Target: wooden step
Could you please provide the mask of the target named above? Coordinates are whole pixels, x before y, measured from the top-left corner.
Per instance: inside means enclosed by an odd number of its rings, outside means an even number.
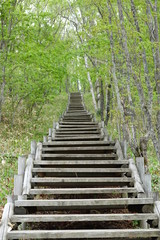
[[[34,173],[128,173],[132,171],[128,168],[33,168],[32,171]]]
[[[134,178],[128,177],[86,177],[47,177],[43,178],[33,178],[31,179],[31,183],[34,184],[44,186],[67,187],[74,187],[72,188],[81,187],[99,186],[103,187],[110,186],[129,186],[129,185],[133,186],[134,184]]]
[[[61,132],[76,131],[91,131],[96,132],[94,131],[98,131],[101,129],[98,127],[93,127],[95,128],[91,127],[93,128],[89,127],[84,128],[82,127],[80,128],[76,127],[78,128],[72,127],[74,128],[68,127],[70,128],[62,127],[60,125],[59,129],[56,130],[56,132]]]
[[[69,194],[73,195],[80,194],[105,194],[112,193],[110,194],[118,193],[116,194],[127,193],[136,193],[137,191],[137,189],[133,187],[128,188],[124,187],[125,188],[121,187],[123,188],[63,188],[55,189],[57,188],[51,189],[32,189],[31,188],[30,193],[31,195],[44,194],[50,195],[55,194],[62,195]]]
[[[67,147],[60,148],[58,147],[43,147],[42,150],[46,152],[49,151],[49,152],[51,151],[55,151],[53,152],[59,151],[63,152],[64,151],[85,151],[83,150],[88,151],[115,151],[116,149],[116,147],[114,146],[99,146],[92,148],[94,147],[87,147],[89,146],[83,147],[78,147],[72,146],[74,147],[69,146]]]
[[[49,154],[43,153],[42,156],[43,160],[44,158],[47,159],[72,159],[77,160],[75,159],[79,160],[83,159],[88,160],[86,159],[93,160],[91,159],[96,160],[104,160],[108,158],[109,159],[117,159],[117,155],[113,153],[111,154],[75,154],[77,153],[73,154]]]
[[[97,222],[100,221],[130,221],[137,220],[135,221],[146,220],[157,220],[157,215],[155,214],[150,213],[148,214],[141,213],[137,213],[135,214],[58,214],[38,215],[13,215],[11,220],[13,223],[18,222],[81,222],[86,221],[84,222],[93,221]]]
[[[7,238],[10,239],[20,239],[25,237],[25,239],[76,239],[100,239],[109,238],[113,239],[118,238],[128,238],[126,239],[134,238],[138,238],[143,239],[151,237],[160,237],[160,229],[109,229],[85,230],[83,229],[75,230],[71,229],[73,230],[30,230],[12,231],[7,234]]]
[[[83,165],[88,165],[89,168],[91,164],[92,165],[96,167],[96,165],[103,165],[100,167],[104,167],[104,164],[107,167],[113,166],[115,168],[123,166],[121,165],[128,166],[129,162],[128,160],[98,160],[67,160],[55,161],[57,160],[51,161],[46,161],[41,160],[43,161],[34,161],[34,165],[36,165],[45,166],[50,165],[51,167],[57,165],[75,165],[80,165],[85,166]]]
[[[77,124],[82,126],[83,125],[93,125],[94,126],[98,124],[94,122],[90,122],[86,121],[88,122],[82,121],[84,122],[78,122],[78,123],[73,121],[69,122],[64,121],[60,121],[59,124],[62,125],[60,124],[65,125],[77,125]]]
[[[115,142],[113,141],[80,141],[76,142],[70,141],[66,142],[60,141],[62,142],[45,142],[43,143],[43,147],[46,146],[57,146],[55,147],[64,145],[67,146],[79,146],[77,147],[84,146],[82,147],[92,146],[96,147],[97,146],[110,146],[110,145],[114,146],[115,144]]]
[[[86,113],[88,112],[84,113],[80,112],[81,113],[75,112],[77,113],[71,113],[67,112],[63,115],[68,117],[71,116],[77,116],[75,117],[84,116],[90,116],[93,114],[89,113]]]
[[[87,141],[93,140],[97,140],[102,139],[102,136],[100,135],[93,135],[89,136],[91,135],[87,136],[80,136],[76,135],[78,136],[74,136],[62,137],[55,137],[51,139],[54,141],[68,141],[72,140],[70,139],[79,141],[84,140],[82,141],[89,140]]]
[[[75,134],[76,136],[76,134],[79,135],[79,134],[84,135],[82,134],[87,135],[87,134],[90,135],[100,134],[102,132],[100,130],[92,131],[85,131],[79,130],[81,131],[66,131],[68,132],[64,131],[56,131],[55,135],[59,136],[62,135],[66,136]]]
[[[118,199],[115,198],[111,199],[62,199],[42,200],[16,200],[15,203],[15,207],[54,207],[54,209],[95,209],[114,208],[114,207],[118,208],[125,207],[131,205],[135,205],[133,206],[140,205],[152,205],[153,203],[153,199],[151,198],[125,198],[121,199],[117,198]]]

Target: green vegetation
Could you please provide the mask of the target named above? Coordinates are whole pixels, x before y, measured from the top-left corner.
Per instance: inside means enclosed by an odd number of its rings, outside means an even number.
[[[1,206],[5,204],[7,195],[12,194],[13,188],[14,174],[18,173],[17,172],[17,160],[19,155],[25,155],[29,154],[31,140],[42,141],[43,136],[47,135],[49,127],[52,127],[53,120],[58,122],[59,117],[63,112],[66,108],[67,103],[68,99],[68,94],[64,94],[58,96],[53,99],[52,103],[45,105],[40,114],[38,118],[35,116],[29,119],[25,116],[17,114],[15,118],[17,124],[11,129],[10,125],[7,120],[9,119],[5,115],[6,122],[0,125],[0,136],[1,142],[0,147],[1,151],[0,156],[0,205]]]

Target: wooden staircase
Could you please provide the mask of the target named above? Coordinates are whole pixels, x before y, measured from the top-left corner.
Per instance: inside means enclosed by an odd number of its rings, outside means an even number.
[[[95,122],[92,115],[85,108],[82,97],[80,93],[71,93],[67,110],[56,124],[49,131],[48,138],[44,137],[43,143],[36,144],[32,141],[31,153],[28,157],[25,167],[25,158],[19,158],[19,164],[18,175],[15,176],[14,200],[8,202],[5,208],[0,229],[0,240],[11,239],[119,239],[160,239],[160,205],[159,201],[155,201],[154,195],[146,191],[138,170],[133,160],[129,160],[123,159],[123,154],[120,145],[118,141],[108,141],[104,133],[102,125]],[[139,159],[139,167],[142,163],[143,159]]]

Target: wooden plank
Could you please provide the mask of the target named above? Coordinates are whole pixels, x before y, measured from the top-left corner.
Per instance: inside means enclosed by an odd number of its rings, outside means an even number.
[[[123,160],[125,161],[121,160],[116,161],[114,160],[84,160],[63,160],[59,161],[58,159],[58,161],[54,160],[55,161],[50,161],[44,160],[46,161],[36,161],[35,160],[34,165],[39,165],[43,166],[48,165],[54,166],[55,165],[103,165],[107,166],[108,165],[112,165],[116,167],[123,165],[127,165],[129,164],[128,160]]]
[[[144,193],[144,191],[142,183],[137,169],[133,159],[129,159],[129,168],[131,169],[132,175],[132,176],[135,180],[135,187],[137,188],[137,192],[140,193]]]
[[[58,214],[38,215],[13,215],[11,221],[14,222],[72,222],[95,221],[130,221],[137,220],[135,221],[144,220],[156,220],[158,215],[149,213],[150,214],[144,214],[139,213],[135,214],[67,214]]]
[[[91,130],[96,128],[97,129],[98,128],[99,129],[98,125],[97,124],[91,125],[86,125],[88,124],[82,125],[77,125],[79,124],[75,125],[61,125],[63,124],[59,125],[60,127],[60,129],[68,129],[66,128],[70,129],[74,128],[72,129],[78,129],[76,128],[81,129],[86,128],[91,129]]]
[[[78,154],[80,155],[76,154],[78,155],[74,154],[47,154],[43,153],[42,156],[42,158],[60,158],[64,159],[69,158],[71,159],[72,158],[76,160],[77,159],[96,159],[94,160],[98,159],[96,160],[100,159],[113,158],[117,158],[117,155],[113,153],[111,154]]]
[[[132,171],[128,168],[116,168],[118,169],[114,168],[33,168],[32,172],[37,173],[37,172],[46,173],[127,173]]]
[[[35,157],[35,161],[40,161],[41,160],[42,152],[42,143],[40,142],[38,143],[37,144],[36,154]]]
[[[99,128],[97,127],[91,127],[93,128],[89,127],[85,127],[77,128],[79,127],[75,128],[76,127],[70,128],[62,128],[60,127],[57,131],[57,133],[60,132],[77,131],[99,131]]]
[[[33,165],[33,155],[30,154],[28,157],[27,161],[26,165],[27,164],[26,166],[24,178],[23,187],[23,195],[28,195],[31,188],[32,171]]]
[[[20,175],[14,175],[14,194],[15,196],[19,196],[22,195],[23,185],[23,175],[22,174]]]
[[[158,227],[160,230],[160,201],[155,201],[154,206],[154,211],[157,215],[158,217]]]
[[[8,202],[5,206],[4,208],[2,217],[0,225],[0,239],[3,240],[7,240],[7,232],[11,231],[12,227],[11,226],[13,225],[9,224],[10,222],[11,216],[12,218],[14,208],[14,204],[12,202]]]
[[[80,130],[82,131],[57,131],[59,132],[56,131],[55,135],[57,136],[64,135],[79,134],[99,134],[100,132],[100,130],[92,131],[84,131]]]
[[[123,198],[121,199],[117,198],[113,198],[111,199],[59,199],[53,200],[55,199],[49,200],[43,200],[45,199],[39,200],[21,200],[15,201],[15,206],[20,207],[34,207],[38,206],[43,207],[47,207],[51,206],[56,208],[64,209],[68,208],[75,207],[82,209],[83,208],[90,207],[93,209],[97,207],[102,208],[109,206],[113,207],[118,206],[118,207],[132,205],[148,205],[153,204],[153,199],[151,198]]]
[[[61,137],[56,137],[53,139],[51,139],[55,141],[72,140],[70,139],[75,140],[88,140],[86,139],[90,140],[97,139],[95,140],[101,139],[101,135],[96,135],[92,136],[88,135],[90,136],[80,136],[76,135],[78,136],[73,136],[63,137],[65,136]]]
[[[90,230],[82,230],[84,229],[75,230],[71,229],[73,230],[35,230],[17,231],[13,231],[8,234],[8,239],[16,239],[23,238],[25,235],[27,238],[38,239],[77,239],[77,235],[79,240],[80,239],[93,239],[112,238],[112,239],[119,238],[129,238],[127,239],[134,238],[134,237],[144,239],[142,238],[156,237],[160,237],[160,230],[158,229],[110,229],[104,230],[106,229]]]
[[[117,149],[118,160],[123,160],[124,158],[122,150],[120,144],[121,143],[117,140],[115,145]]]
[[[59,177],[53,178],[55,177],[51,177],[47,178],[32,178],[31,181],[33,183],[65,183],[97,183],[124,183],[133,182],[134,180],[133,178],[127,177],[129,178],[123,177],[116,177],[112,178],[108,177],[103,177],[91,178],[93,177],[87,178],[80,177],[72,178],[65,178]]]
[[[18,175],[23,175],[25,171],[26,161],[26,156],[19,156],[18,159]]]
[[[80,141],[76,142],[70,141],[66,142],[60,141],[62,142],[52,142],[48,143],[48,142],[43,143],[43,146],[59,146],[63,145],[63,144],[67,146],[67,145],[76,146],[82,146],[80,145],[87,146],[92,145],[94,146],[103,145],[101,146],[106,145],[104,146],[109,145],[115,145],[115,142],[113,141],[88,141],[90,142],[86,141]]]
[[[35,189],[35,188],[30,190],[30,194],[49,194],[47,195],[54,194],[62,194],[60,195],[69,194],[100,194],[117,193],[135,193],[137,192],[136,188],[131,188],[133,187],[128,188],[124,187],[126,188],[69,188],[51,189]]]
[[[92,122],[90,122],[86,121],[88,122],[82,121],[84,122],[77,122],[79,123],[72,121],[70,122],[66,121],[68,122],[62,121],[58,124],[62,125],[60,124],[65,125],[65,124],[70,125],[70,124],[73,125],[78,125],[76,124],[81,125],[91,125],[95,126],[96,125],[97,126],[99,124]]]
[[[111,150],[109,151],[113,150],[116,150],[116,147],[114,146],[98,146],[96,147],[95,145],[94,149],[91,145],[91,147],[86,146],[85,148],[85,146],[79,147],[72,146],[68,146],[68,147],[59,148],[53,147],[46,147],[42,149],[42,150],[46,152],[49,151],[62,151],[60,152],[67,151],[84,151],[82,150],[91,151],[97,151],[95,150],[99,151],[104,150],[104,151]],[[37,159],[36,160],[37,162]]]
[[[35,156],[36,152],[36,148],[37,146],[36,141],[32,140],[34,141],[31,141],[31,153],[33,157]]]

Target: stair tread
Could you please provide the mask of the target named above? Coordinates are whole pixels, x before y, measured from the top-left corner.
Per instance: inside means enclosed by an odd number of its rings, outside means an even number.
[[[132,171],[128,168],[116,168],[118,169],[114,168],[55,168],[57,167],[53,168],[35,168],[35,167],[31,170],[34,172],[41,172],[46,173],[44,172],[48,173],[50,172],[53,173],[51,172],[59,173],[63,173],[61,172],[65,173],[70,172],[74,173],[77,172],[77,173],[80,172],[80,173],[89,172],[94,173],[92,172],[101,173],[110,173],[108,172],[117,173],[130,172]]]
[[[118,198],[116,198],[111,199],[62,199],[56,199],[48,200],[44,199],[40,200],[16,200],[15,202],[15,206],[19,207],[22,206],[43,206],[50,207],[48,206],[59,207],[67,207],[78,206],[84,208],[82,207],[88,206],[92,206],[92,208],[96,207],[97,206],[104,207],[109,205],[110,206],[115,206],[132,205],[136,205],[153,204],[153,199],[151,198],[124,198],[122,199]]]
[[[32,177],[31,182],[60,182],[64,183],[71,182],[79,183],[77,182],[83,182],[87,183],[92,182],[107,182],[105,183],[109,182],[111,183],[120,182],[126,182],[124,183],[134,181],[134,178],[128,177],[98,177],[82,178],[84,177],[73,177],[67,178],[69,177],[64,178],[60,177],[49,177],[47,178],[33,178]]]
[[[154,237],[160,237],[160,229],[107,229],[87,230],[81,229],[75,230],[71,229],[73,230],[30,230],[12,231],[7,234],[8,239],[23,238],[24,236],[28,238],[33,238],[46,239],[62,239],[67,238],[72,239],[83,238],[81,239],[92,238],[120,238],[128,237],[126,238],[137,237],[143,238]]]
[[[62,160],[58,161],[54,160],[55,161],[50,160],[52,161],[44,160],[38,161],[34,161],[34,165],[64,165],[62,164],[67,165],[88,165],[86,164],[91,165],[91,164],[96,165],[115,165],[115,167],[121,165],[128,165],[129,163],[129,161],[125,160],[107,160],[109,159],[105,160],[76,160]]]
[[[64,144],[67,145],[76,146],[74,145],[78,146],[83,145],[89,146],[87,145],[95,145],[93,146],[98,145],[102,145],[115,144],[115,142],[113,141],[110,142],[106,141],[82,141],[76,142],[70,141],[66,142],[60,141],[62,142],[56,142],[52,141],[54,142],[45,142],[44,141],[43,146],[49,145],[47,146],[55,146]]]
[[[66,222],[71,222],[78,221],[76,222],[83,221],[118,221],[123,220],[121,221],[128,220],[144,220],[148,219],[150,220],[154,220],[158,219],[157,215],[155,214],[147,213],[149,214],[144,213],[140,213],[130,214],[123,213],[119,214],[41,214],[33,215],[35,214],[29,215],[13,215],[11,221],[14,222],[19,222],[17,221],[24,222],[63,222],[68,221]]]
[[[43,189],[35,189],[35,188],[30,190],[30,194],[93,194],[110,193],[136,193],[137,191],[137,189],[133,187],[128,188],[126,187],[124,188],[74,188],[69,188],[51,189],[47,188]]]

